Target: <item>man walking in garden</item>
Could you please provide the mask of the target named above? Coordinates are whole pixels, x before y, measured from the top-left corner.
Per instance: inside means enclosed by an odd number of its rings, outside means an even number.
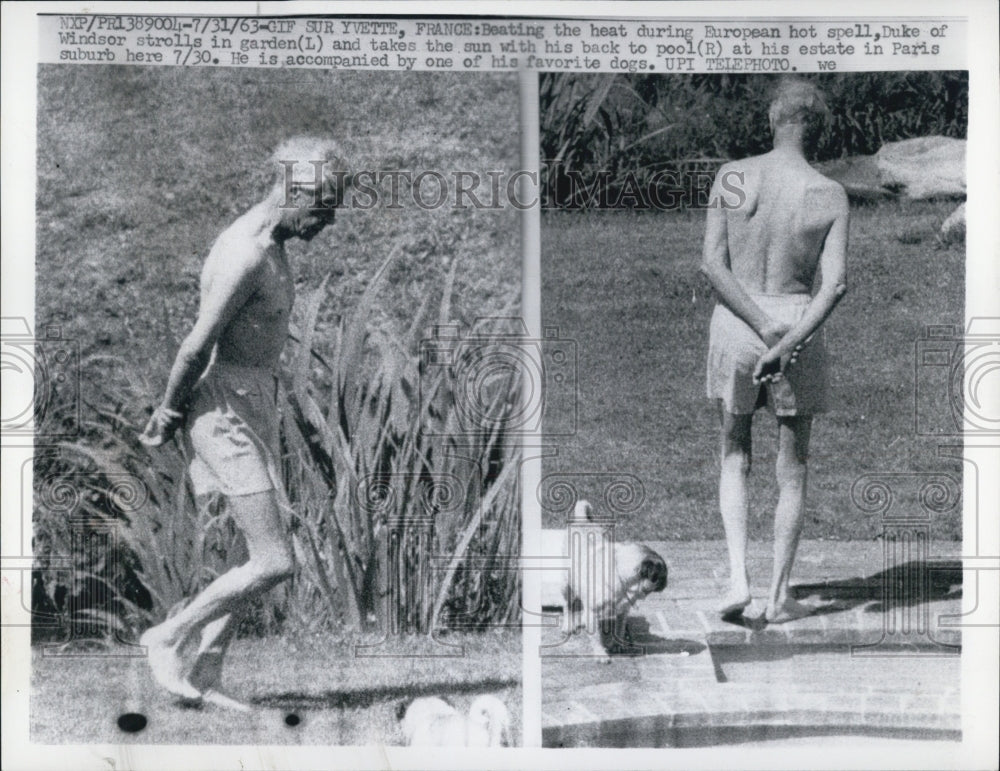
[[[279,510],[285,497],[280,474],[276,376],[294,299],[294,282],[284,243],[295,236],[308,242],[334,219],[334,210],[342,202],[347,172],[335,144],[322,140],[299,138],[288,141],[274,153],[275,181],[268,196],[221,233],[206,260],[200,277],[200,306],[197,321],[177,352],[161,405],[154,411],[140,439],[149,446],[160,446],[181,429],[191,463],[189,471],[195,495],[221,494],[233,519],[245,538],[248,560],[218,577],[178,613],[141,636],[155,680],[165,689],[186,702],[206,701],[237,709],[248,708],[218,690],[223,658],[246,605],[292,575],[293,557]]]
[[[805,80],[783,79],[769,110],[773,151],[722,166],[716,178],[707,215],[702,269],[719,296],[711,321],[707,373],[707,396],[719,401],[722,439],[719,499],[730,560],[730,586],[718,609],[726,617],[743,611],[751,601],[746,559],[748,505],[747,485],[751,462],[751,424],[754,411],[766,404],[775,413],[778,425],[777,479],[779,490],[774,527],[774,566],[765,612],[767,622],[778,623],[801,617],[813,611],[789,595],[789,579],[803,521],[812,415],[826,410],[827,382],[822,325],[846,291],[846,253],[848,233],[848,204],[844,188],[810,168],[804,152],[818,137],[828,112],[820,92]],[[815,296],[811,294],[817,270],[821,281]]]

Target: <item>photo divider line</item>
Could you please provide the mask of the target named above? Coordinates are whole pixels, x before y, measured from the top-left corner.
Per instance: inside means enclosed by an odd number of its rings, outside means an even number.
[[[522,259],[522,313],[529,339],[541,340],[540,251],[539,159],[540,155],[538,74],[522,70],[518,75],[520,135],[519,168],[521,172],[518,195],[521,202],[533,201],[533,205],[520,210],[520,240]],[[522,746],[527,747],[541,747],[541,660],[538,653],[542,633],[538,626],[523,623],[527,613],[538,614],[541,610],[541,577],[539,571],[522,570],[522,687],[523,699]],[[535,493],[541,478],[541,458],[537,451],[528,456],[528,447],[538,448],[542,441],[542,429],[540,421],[537,429],[522,434],[521,499],[522,541],[521,554],[538,554],[540,545],[541,513]],[[526,410],[521,414],[534,414],[534,408],[540,409],[541,394],[533,392],[531,378],[525,378],[521,388]]]

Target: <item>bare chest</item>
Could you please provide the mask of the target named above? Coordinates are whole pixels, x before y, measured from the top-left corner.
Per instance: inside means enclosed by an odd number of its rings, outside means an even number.
[[[269,255],[256,288],[244,307],[244,312],[261,320],[287,320],[291,312],[295,296],[295,288],[290,268],[283,254],[276,253]]]

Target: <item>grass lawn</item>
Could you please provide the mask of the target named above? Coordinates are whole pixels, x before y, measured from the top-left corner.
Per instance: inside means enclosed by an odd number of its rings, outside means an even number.
[[[575,478],[580,494],[596,502],[599,511],[609,472],[630,473],[640,478],[646,495],[643,505],[619,519],[619,533],[628,538],[681,540],[724,537],[717,505],[717,417],[715,405],[703,396],[709,319],[715,301],[707,282],[698,273],[704,229],[704,213],[641,213],[590,211],[547,213],[542,225],[542,314],[545,327],[558,327],[559,337],[576,341],[578,360],[577,432],[560,443],[558,455],[546,460],[545,474],[566,473],[603,475]],[[804,539],[869,539],[882,531],[880,518],[857,509],[849,498],[852,482],[865,473],[943,471],[961,479],[960,462],[938,457],[935,439],[917,436],[914,429],[915,344],[927,324],[962,324],[964,317],[964,246],[939,247],[934,234],[955,203],[896,202],[852,209],[848,294],[826,325],[832,384],[831,411],[814,422]],[[750,538],[769,538],[776,495],[773,473],[776,439],[776,422],[764,411],[755,419]],[[961,538],[960,506],[931,522],[935,538]],[[559,526],[558,517],[547,513],[545,526]],[[937,409],[949,409],[943,392]]]
[[[403,743],[396,717],[397,705],[419,696],[443,696],[464,713],[477,695],[494,694],[506,704],[511,715],[513,743],[521,743],[521,646],[519,630],[500,630],[483,634],[450,635],[443,640],[462,649],[453,649],[424,638],[406,638],[372,648],[373,655],[396,653],[396,658],[356,657],[354,642],[331,637],[243,639],[233,643],[223,676],[228,691],[257,705],[249,716],[210,706],[199,709],[181,708],[153,684],[144,657],[45,657],[38,646],[33,651],[31,705],[31,741],[40,743],[239,744],[306,744],[347,746]],[[129,712],[145,714],[148,726],[136,733],[126,733],[117,726],[119,716]],[[293,714],[299,719],[295,727],[287,724],[286,719]]]
[[[358,206],[340,209],[334,224],[306,245],[296,240],[287,245],[300,290],[315,288],[329,272],[328,297],[320,312],[319,350],[326,350],[338,318],[351,311],[374,272],[397,244],[403,252],[387,276],[372,315],[379,329],[391,335],[410,328],[426,298],[431,310],[439,307],[447,272],[457,265],[450,319],[468,324],[480,316],[509,315],[521,292],[516,209],[454,208],[454,173],[513,169],[517,158],[517,79],[508,74],[398,73],[167,68],[45,65],[38,69],[36,326],[55,325],[88,356],[115,356],[83,370],[84,399],[95,399],[93,386],[111,379],[149,380],[150,399],[158,398],[180,340],[190,330],[196,316],[198,279],[203,262],[218,235],[267,192],[270,154],[280,142],[296,134],[328,136],[340,143],[353,171],[436,171],[449,182],[450,203],[435,209],[419,208],[404,186],[394,207],[385,184],[377,207],[361,194]],[[438,189],[428,183],[421,200],[434,200]],[[423,330],[436,322],[425,316],[417,327]]]

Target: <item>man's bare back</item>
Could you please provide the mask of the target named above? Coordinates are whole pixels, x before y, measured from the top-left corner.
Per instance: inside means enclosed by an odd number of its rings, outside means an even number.
[[[776,142],[775,151],[724,165],[717,176],[711,199],[719,204],[707,212],[705,246],[702,269],[718,293],[720,302],[754,332],[767,348],[754,377],[781,378],[784,369],[794,363],[797,351],[825,320],[846,289],[844,282],[848,211],[847,199],[843,188],[811,168],[797,145],[783,146]],[[769,315],[751,295],[810,295],[818,270],[822,277],[818,291],[796,322],[790,326]]]
[[[747,482],[751,464],[751,430],[753,414],[764,402],[770,405],[777,418],[779,431],[776,469],[779,497],[775,512],[774,568],[764,616],[770,623],[790,621],[812,612],[791,595],[789,579],[803,519],[807,462],[813,415],[826,410],[826,357],[821,335],[815,335],[846,291],[847,199],[842,187],[811,169],[804,153],[828,112],[819,92],[808,82],[792,79],[781,82],[769,109],[774,151],[722,166],[711,194],[715,206],[707,211],[702,270],[715,289],[719,300],[710,323],[706,394],[720,405],[721,452],[719,500],[730,560],[730,585],[718,608],[723,617],[742,612],[752,602],[746,559],[748,504]]]
[[[836,218],[842,193],[840,186],[813,169],[802,157],[779,151],[772,152],[727,164],[719,173],[733,172],[742,175],[745,198],[739,206],[726,210],[730,270],[747,292],[765,294],[798,294],[811,292],[826,237]]]

